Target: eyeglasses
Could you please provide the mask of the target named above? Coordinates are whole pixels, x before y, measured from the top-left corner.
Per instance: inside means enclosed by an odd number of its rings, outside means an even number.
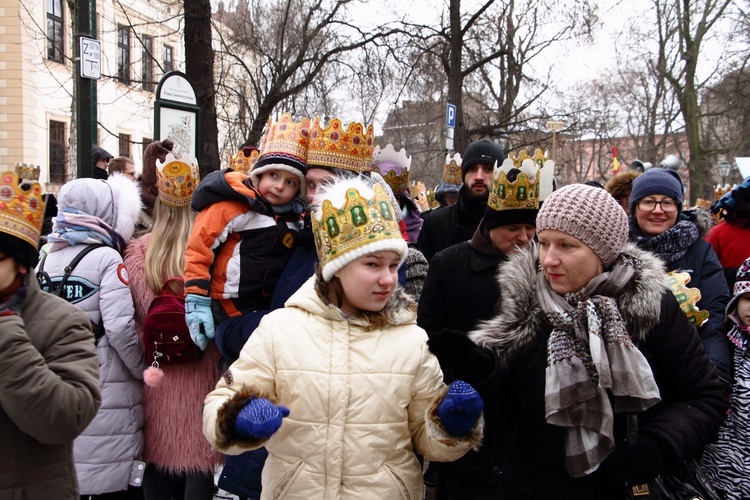
[[[678,209],[678,205],[673,200],[669,199],[665,199],[660,201],[656,201],[652,199],[646,199],[638,202],[637,206],[640,210],[649,212],[654,211],[657,205],[659,205],[662,211],[666,213],[676,212]]]

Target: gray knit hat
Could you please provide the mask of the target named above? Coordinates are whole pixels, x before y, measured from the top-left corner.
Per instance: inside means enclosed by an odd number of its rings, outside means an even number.
[[[605,269],[613,262],[627,241],[628,235],[628,220],[625,211],[606,190],[581,184],[572,184],[553,192],[542,204],[536,220],[537,234],[546,229],[552,229],[564,232],[578,239],[588,246],[602,261]]]

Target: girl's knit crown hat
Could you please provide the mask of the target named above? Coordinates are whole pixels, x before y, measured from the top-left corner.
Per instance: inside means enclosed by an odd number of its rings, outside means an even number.
[[[576,238],[588,246],[602,261],[605,268],[609,267],[627,242],[628,234],[628,220],[624,210],[606,190],[582,184],[573,184],[555,191],[543,202],[536,219],[537,234],[546,229],[559,230]]]
[[[336,272],[355,260],[371,253],[390,250],[399,254],[401,264],[406,257],[408,248],[402,236],[394,206],[382,186],[363,176],[353,178],[339,179],[325,185],[316,195],[313,205],[312,227],[323,280],[328,283]]]

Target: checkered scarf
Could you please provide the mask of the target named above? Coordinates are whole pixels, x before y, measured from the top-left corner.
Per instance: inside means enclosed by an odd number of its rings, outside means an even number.
[[[545,416],[548,423],[566,428],[566,467],[571,477],[581,477],[594,472],[614,448],[613,413],[644,411],[661,400],[649,363],[633,343],[617,305],[615,298],[636,272],[639,261],[621,254],[615,262],[611,271],[601,274],[593,279],[580,291],[562,296],[555,293],[541,271],[537,277],[537,293],[542,310],[553,328],[547,342],[547,360],[545,394]],[[614,403],[614,410],[610,401],[610,394]]]
[[[636,239],[636,243],[638,247],[655,253],[659,256],[667,263],[672,263],[683,257],[687,252],[690,247],[700,236],[700,232],[698,228],[694,223],[687,220],[681,220],[671,228],[661,234],[651,237],[637,235]]]

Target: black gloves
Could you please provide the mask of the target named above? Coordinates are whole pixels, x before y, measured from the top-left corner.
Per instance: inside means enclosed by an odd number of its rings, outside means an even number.
[[[662,452],[657,441],[648,435],[640,434],[637,441],[632,446],[622,443],[617,445],[611,455],[604,461],[603,465],[608,476],[613,483],[622,484],[627,482],[637,484],[649,482],[663,472],[664,465]]]
[[[456,330],[444,329],[430,335],[428,342],[429,349],[437,357],[443,368],[451,370],[456,378],[471,383],[479,381],[486,377],[491,373],[495,366],[494,357],[490,352],[478,346],[468,338],[467,334]]]

